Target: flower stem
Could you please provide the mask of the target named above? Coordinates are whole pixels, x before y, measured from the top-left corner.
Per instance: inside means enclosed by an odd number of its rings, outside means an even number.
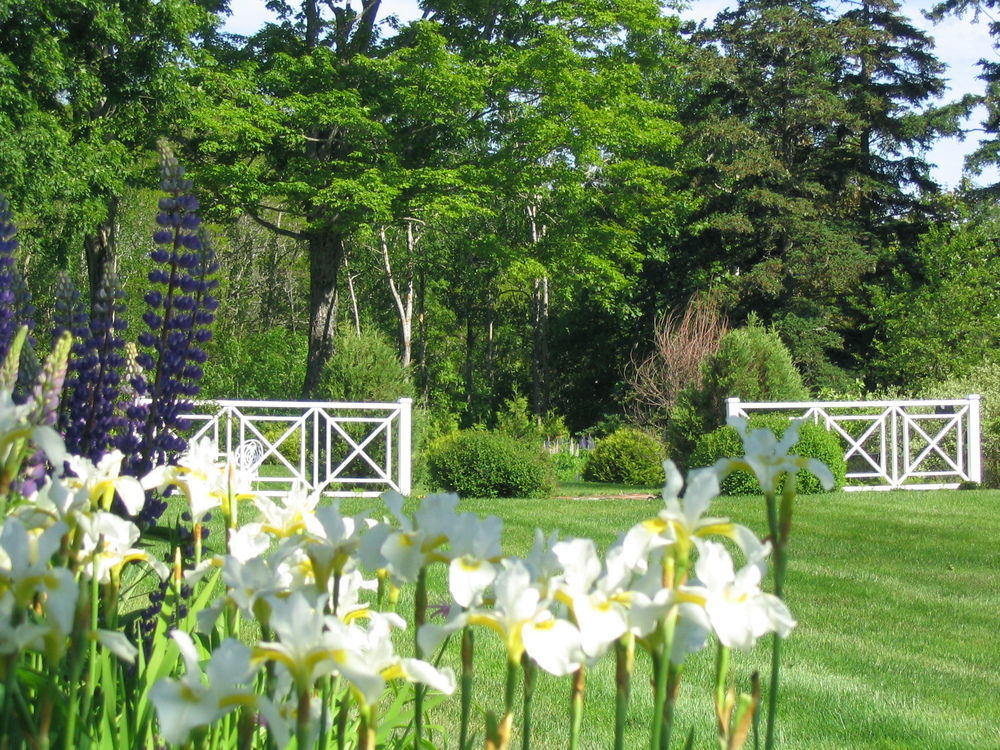
[[[654,695],[649,750],[660,750],[660,740],[663,728],[664,709],[666,701],[668,663],[670,659],[662,652],[653,652],[652,657],[654,676],[653,684],[654,688]]]
[[[523,718],[522,741],[522,750],[530,750],[531,726],[531,706],[535,681],[536,665],[533,661],[526,653],[522,658],[523,684]]]
[[[418,635],[421,627],[426,623],[427,593],[426,567],[421,567],[418,573],[416,584],[414,610],[414,651],[417,659],[422,659],[423,651],[420,645]],[[418,750],[422,747],[424,687],[421,683],[414,683],[414,749]]]
[[[517,675],[519,667],[518,663],[508,658],[504,693],[504,715],[497,730],[497,740],[496,744],[497,750],[506,750],[510,746],[513,722],[514,697],[516,692]]]
[[[582,724],[585,684],[585,667],[581,666],[573,674],[571,691],[570,708],[570,735],[569,746],[570,750],[578,750],[580,733]]]
[[[461,653],[462,664],[461,679],[461,709],[459,743],[459,750],[466,750],[472,698],[473,676],[473,663],[474,647],[473,632],[471,628],[465,627],[462,632]]]
[[[775,741],[774,732],[779,681],[780,663],[780,655],[782,639],[776,632],[772,637],[772,651],[770,681],[768,692],[768,698],[766,722],[765,750],[772,750]]]
[[[90,716],[90,709],[96,685],[97,675],[97,646],[96,633],[99,621],[99,595],[98,562],[95,554],[91,578],[89,610],[89,618],[90,638],[88,654],[88,670],[82,710],[81,715],[85,717]],[[103,534],[98,539],[98,549],[103,546]]]
[[[359,737],[358,750],[375,750],[376,746],[376,735],[374,715],[374,707],[365,705],[360,708]]]
[[[348,717],[350,695],[349,691],[345,691],[340,700],[336,720],[336,734],[337,750],[344,750],[346,743],[346,733]]]
[[[300,690],[298,697],[298,701],[296,721],[296,743],[298,748],[308,748],[309,725],[310,707],[310,692],[307,690]]]
[[[716,665],[715,703],[717,707],[721,707],[724,703],[730,662],[731,649],[719,643],[717,648]]]
[[[783,599],[784,581],[787,563],[786,548],[788,529],[784,528],[779,518],[777,499],[772,492],[765,496],[769,529],[774,552],[774,593],[778,598]],[[774,746],[776,713],[779,684],[781,638],[776,632],[772,637],[771,669],[768,690],[765,735],[765,750],[772,750]],[[790,515],[790,499],[783,497],[782,510]],[[794,481],[794,477],[786,477],[785,482]]]
[[[631,678],[634,661],[634,636],[628,633],[615,641],[616,673],[615,729],[614,742],[614,750],[624,750],[625,744],[625,729],[631,685]]]

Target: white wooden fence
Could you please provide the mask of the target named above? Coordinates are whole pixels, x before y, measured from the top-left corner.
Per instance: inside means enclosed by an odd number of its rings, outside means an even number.
[[[738,398],[726,399],[727,416],[748,416],[750,412],[789,412],[789,418],[806,417],[838,435],[844,446],[848,470],[844,489],[850,491],[871,490],[956,488],[963,481],[982,482],[980,404],[980,395],[971,395],[963,399],[799,402],[743,402]]]
[[[376,496],[391,488],[407,496],[411,490],[411,447],[412,399],[402,397],[397,403],[312,402],[223,400],[196,403],[194,412],[183,415],[193,423],[189,440],[211,437],[220,453],[234,453],[245,468],[258,473],[258,491],[266,495],[280,495],[295,481],[309,490],[332,496]]]

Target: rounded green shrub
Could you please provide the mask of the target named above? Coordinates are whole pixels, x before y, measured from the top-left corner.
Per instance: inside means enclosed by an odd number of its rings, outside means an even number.
[[[437,486],[468,497],[528,497],[545,492],[552,487],[551,468],[547,456],[539,449],[523,444],[502,433],[477,430],[463,430],[438,439],[429,446],[427,453],[427,465],[432,482]]]
[[[846,468],[841,443],[835,435],[816,424],[807,422],[800,425],[798,442],[791,448],[790,454],[819,460],[829,467],[835,480],[834,491],[844,485]],[[719,458],[743,456],[742,440],[736,430],[728,426],[723,426],[704,435],[699,439],[690,457],[690,467],[712,466]],[[731,473],[722,483],[722,493],[728,495],[761,495],[762,491],[755,477],[751,474],[742,471]],[[788,417],[778,414],[753,416],[749,421],[749,429],[765,428],[772,430],[780,438],[789,424]],[[824,491],[819,480],[809,472],[801,469],[797,475],[796,491],[800,494],[816,494]]]
[[[318,397],[325,400],[355,402],[394,402],[403,397],[412,397],[416,394],[407,369],[402,366],[396,347],[387,337],[372,327],[363,328],[359,336],[352,326],[341,326],[338,331],[336,348],[321,373]]]
[[[700,386],[684,389],[670,412],[666,429],[666,438],[672,456],[676,456],[685,467],[698,466],[689,458],[700,436],[724,424],[725,418],[725,399],[736,396],[745,401],[800,401],[808,398],[808,392],[788,350],[777,334],[752,317],[746,326],[729,331],[721,340],[718,351],[702,363],[703,380]]]
[[[719,350],[706,360],[703,389],[720,424],[725,418],[725,398],[736,396],[747,401],[796,401],[808,397],[808,392],[788,350],[777,334],[752,319],[747,326],[729,331],[720,342]]]
[[[583,474],[584,480],[644,486],[661,484],[664,480],[664,474],[662,466],[664,455],[662,444],[657,439],[642,431],[632,428],[621,428],[599,441],[587,460]]]
[[[565,450],[551,454],[552,464],[556,479],[562,482],[570,482],[577,481],[581,478],[586,462],[586,456],[579,454],[574,454]]]

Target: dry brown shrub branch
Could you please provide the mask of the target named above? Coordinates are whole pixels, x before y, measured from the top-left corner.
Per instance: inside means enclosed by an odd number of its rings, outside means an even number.
[[[642,424],[653,424],[661,421],[676,402],[682,390],[691,385],[700,385],[702,377],[702,364],[705,359],[718,351],[720,341],[728,330],[728,325],[717,304],[710,299],[696,296],[690,300],[682,314],[675,312],[659,314],[654,324],[652,352],[643,360],[634,351],[627,375],[631,390],[630,406],[634,417]]]

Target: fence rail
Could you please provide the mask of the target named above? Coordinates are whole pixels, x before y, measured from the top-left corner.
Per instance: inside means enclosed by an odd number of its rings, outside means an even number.
[[[790,418],[805,417],[835,433],[844,445],[844,458],[848,465],[846,490],[932,489],[957,488],[963,481],[982,482],[980,404],[979,394],[959,399],[919,400],[789,402],[743,402],[736,398],[726,399],[726,415],[747,417],[752,412],[791,412]]]
[[[398,402],[380,403],[222,400],[196,403],[193,411],[185,416],[193,424],[189,440],[210,437],[220,453],[233,453],[246,469],[257,472],[261,495],[279,495],[294,482],[302,484],[308,491],[319,491],[328,496],[376,496],[388,488],[406,495],[411,492],[411,445],[412,399],[402,398]]]

